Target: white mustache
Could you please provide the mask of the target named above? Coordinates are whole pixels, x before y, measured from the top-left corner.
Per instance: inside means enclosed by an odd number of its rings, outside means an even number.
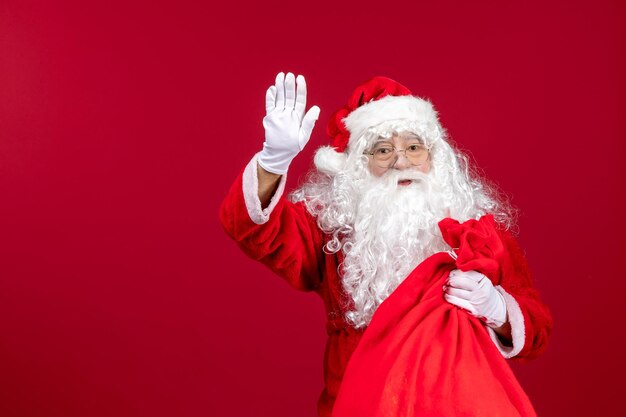
[[[383,177],[380,178],[380,181],[387,187],[398,188],[398,182],[403,181],[410,180],[415,184],[419,184],[426,187],[426,189],[429,189],[432,181],[428,174],[419,171],[407,170],[402,171],[394,171],[386,173]]]

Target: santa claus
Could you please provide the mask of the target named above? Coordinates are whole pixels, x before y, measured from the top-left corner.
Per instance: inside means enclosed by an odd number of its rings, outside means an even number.
[[[307,143],[320,111],[315,105],[306,112],[306,85],[304,77],[280,73],[266,94],[265,141],[262,149],[247,165],[222,204],[220,216],[224,228],[248,255],[264,263],[298,289],[316,291],[325,303],[328,337],[325,359],[325,387],[318,404],[319,416],[533,416],[533,408],[508,366],[504,358],[530,358],[543,351],[552,326],[551,315],[534,288],[524,256],[511,232],[515,225],[514,211],[497,190],[472,170],[466,156],[451,145],[431,103],[411,94],[407,88],[389,78],[375,77],[355,89],[345,106],[332,115],[328,128],[333,145],[320,148],[315,155],[314,166],[301,187],[291,193],[289,200],[283,196],[288,166]]]

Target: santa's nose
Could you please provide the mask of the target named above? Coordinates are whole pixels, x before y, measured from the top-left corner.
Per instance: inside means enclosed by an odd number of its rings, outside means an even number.
[[[397,152],[396,154],[396,158],[395,162],[392,166],[392,168],[403,170],[409,168],[411,165],[410,161],[409,161],[404,153],[405,152]]]

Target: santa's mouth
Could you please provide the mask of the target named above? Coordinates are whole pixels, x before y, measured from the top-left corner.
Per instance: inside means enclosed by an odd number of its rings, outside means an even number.
[[[401,186],[405,186],[410,185],[413,181],[410,179],[405,179],[401,180],[398,180],[398,185]]]

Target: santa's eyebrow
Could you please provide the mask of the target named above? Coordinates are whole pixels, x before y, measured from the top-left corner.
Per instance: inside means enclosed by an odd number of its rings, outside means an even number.
[[[419,135],[412,133],[404,133],[406,134],[399,135],[402,139],[407,140],[417,140],[422,143],[424,143],[424,139],[422,139]]]
[[[425,144],[425,141],[419,135],[412,133],[405,133],[398,135],[394,135],[405,141],[409,141],[414,140],[418,141],[421,144]],[[374,146],[378,145],[381,143],[385,143],[389,144],[393,146],[392,139],[390,136],[389,138],[382,136],[378,136],[374,143]]]
[[[374,147],[375,146],[382,144],[388,144],[392,146],[393,146],[391,139],[382,137],[378,137],[374,143]]]

